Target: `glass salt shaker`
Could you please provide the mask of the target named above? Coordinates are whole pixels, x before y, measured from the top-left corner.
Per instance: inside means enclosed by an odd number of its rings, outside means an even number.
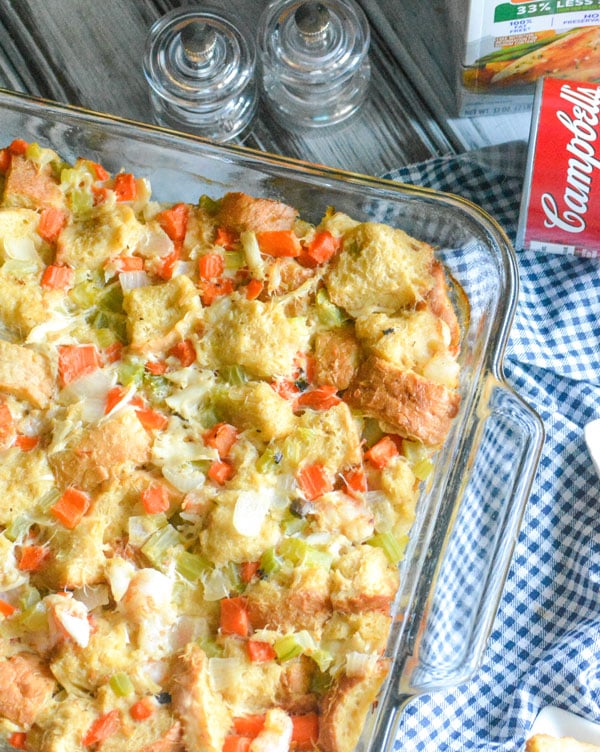
[[[368,22],[361,8],[352,0],[273,0],[265,9],[260,17],[257,46],[261,70],[261,81],[263,97],[269,109],[282,124],[293,127],[317,127],[335,124],[347,119],[357,111],[367,95],[370,76],[368,53],[370,38]]]
[[[219,11],[188,8],[174,10],[159,19],[153,24],[146,42],[143,68],[150,90],[150,99],[155,121],[161,125],[223,142],[246,136],[257,108],[257,95],[255,79],[255,49],[253,41],[245,37],[230,19]]]

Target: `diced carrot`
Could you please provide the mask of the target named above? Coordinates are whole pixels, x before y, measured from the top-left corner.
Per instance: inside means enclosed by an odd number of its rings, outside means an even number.
[[[300,390],[293,380],[289,379],[279,379],[270,383],[270,385],[278,395],[284,399],[294,402],[297,400]]]
[[[209,281],[209,280],[218,279],[223,274],[224,268],[224,259],[219,253],[209,253],[199,257],[199,274],[201,279]]]
[[[170,505],[169,500],[169,494],[167,488],[161,484],[154,484],[143,490],[141,497],[143,506],[147,514],[156,514],[168,511]]]
[[[342,244],[342,238],[334,236],[330,231],[320,231],[315,234],[312,240],[306,248],[306,254],[316,265],[324,263],[333,257],[339,250]]]
[[[333,485],[322,464],[317,462],[312,464],[306,465],[298,472],[296,477],[299,485],[305,496],[309,500],[313,500],[334,489]]]
[[[144,261],[141,257],[133,256],[120,256],[112,260],[118,272],[142,271],[144,267]]]
[[[250,737],[242,736],[234,734],[230,734],[225,737],[222,752],[249,752],[250,746],[252,742],[252,738]]]
[[[15,441],[15,445],[22,451],[27,452],[32,450],[38,446],[40,441],[39,436],[31,436],[23,434],[17,434]]]
[[[381,469],[385,467],[391,459],[399,454],[398,446],[390,436],[385,436],[365,452],[365,457],[372,465],[378,469]]]
[[[184,203],[178,203],[171,207],[160,212],[156,215],[156,219],[169,238],[175,242],[181,242],[184,240],[187,228],[189,212],[189,207]]]
[[[189,367],[196,359],[196,350],[191,340],[186,339],[173,346],[169,351],[169,355],[178,358],[182,367]]]
[[[96,719],[91,725],[82,740],[82,745],[87,747],[103,741],[116,733],[119,729],[121,725],[120,710],[114,709]]]
[[[41,283],[42,287],[49,289],[56,289],[67,290],[73,285],[74,275],[74,270],[67,266],[52,264],[46,267],[42,276]]]
[[[253,300],[259,297],[264,287],[263,282],[257,279],[251,279],[248,283],[245,289],[246,293],[246,298],[249,300]]]
[[[22,571],[34,572],[40,570],[44,561],[49,554],[49,549],[38,545],[28,545],[21,547],[20,556],[18,564],[18,569]]]
[[[115,176],[114,180],[113,189],[116,195],[116,199],[118,202],[125,201],[134,201],[137,197],[137,184],[134,175],[130,173],[120,173]]]
[[[15,437],[15,424],[9,407],[3,400],[0,404],[0,445],[6,447],[10,445]]]
[[[252,663],[260,663],[270,661],[276,659],[276,653],[271,643],[254,640],[249,640],[246,645],[248,657]]]
[[[145,720],[151,717],[156,712],[156,705],[152,698],[148,697],[144,697],[132,705],[129,711],[130,716],[137,721]]]
[[[234,470],[233,466],[230,463],[222,461],[214,461],[209,468],[207,475],[212,480],[220,485],[222,485],[233,476]]]
[[[121,342],[115,342],[103,350],[103,362],[106,364],[114,363],[120,360],[122,356],[123,346]]]
[[[106,169],[99,163],[90,161],[89,163],[95,175],[97,181],[104,181],[109,179],[110,175]]]
[[[297,400],[298,407],[307,408],[311,408],[317,410],[326,410],[340,403],[341,399],[337,394],[337,390],[335,386],[329,385],[324,385],[302,393]]]
[[[166,372],[168,367],[166,361],[147,361],[145,365],[145,370],[154,375],[161,375]]]
[[[296,257],[300,255],[302,251],[302,247],[298,238],[292,230],[269,230],[267,231],[260,231],[256,233],[256,238],[261,252],[277,257]]]
[[[58,347],[59,355],[58,363],[59,381],[62,387],[66,386],[75,380],[87,374],[94,372],[100,365],[97,351],[94,345],[61,345]]]
[[[51,513],[66,527],[71,530],[75,528],[79,523],[88,510],[90,505],[90,498],[88,494],[74,487],[69,487],[64,492],[60,498],[50,509]]]
[[[350,469],[343,474],[343,480],[349,490],[357,492],[365,492],[367,489],[367,480],[363,467],[356,467]]]
[[[164,430],[167,426],[170,420],[163,413],[148,407],[144,407],[136,409],[136,414],[141,424],[148,430]]]
[[[265,722],[265,715],[255,714],[257,715],[238,716],[233,718],[233,724],[235,732],[240,735],[254,738],[263,730]]]
[[[235,231],[222,227],[218,227],[216,233],[215,244],[221,246],[227,250],[232,250],[239,240],[239,235]]]
[[[203,438],[206,445],[216,449],[221,460],[227,458],[238,437],[238,432],[234,425],[222,422],[215,425],[210,429],[204,433]]]
[[[240,568],[240,574],[242,581],[247,584],[252,581],[257,574],[260,567],[260,561],[254,561],[252,562],[245,562],[241,563]]]
[[[27,736],[26,732],[14,732],[9,735],[7,741],[12,747],[16,749],[26,749],[27,740]]]
[[[114,408],[124,397],[127,392],[126,388],[120,385],[116,385],[109,390],[106,396],[104,414],[106,415],[111,412]],[[138,409],[144,409],[146,406],[142,398],[136,395],[134,395],[130,400],[130,404],[136,408],[136,413]]]
[[[249,617],[246,602],[243,597],[234,597],[230,598],[225,598],[220,601],[220,629],[223,634],[234,635],[245,637],[248,635],[250,627]]]
[[[217,298],[231,293],[234,289],[234,284],[232,280],[227,278],[215,281],[203,281],[201,287],[201,301],[204,306],[210,306]]]
[[[21,155],[25,154],[28,146],[28,142],[22,139],[18,138],[12,141],[8,148],[11,154],[16,155]]]
[[[312,712],[301,715],[291,715],[292,725],[292,743],[303,749],[314,747],[317,741],[319,733],[319,718],[316,712]]]
[[[0,173],[5,173],[9,170],[11,162],[11,154],[8,148],[4,148],[0,150]]]
[[[5,617],[9,617],[17,611],[16,607],[10,603],[0,598],[0,614]]]
[[[43,240],[49,243],[55,242],[67,221],[67,216],[65,211],[57,207],[48,206],[42,209],[38,223],[37,232]]]
[[[170,253],[160,258],[160,262],[155,271],[156,275],[161,279],[168,280],[172,278],[174,268],[180,257],[180,250],[178,246],[175,246],[174,250]]]

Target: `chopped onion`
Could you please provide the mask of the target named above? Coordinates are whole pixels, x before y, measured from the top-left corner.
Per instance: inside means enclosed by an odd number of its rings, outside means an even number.
[[[26,343],[41,343],[47,341],[47,335],[62,331],[72,325],[74,321],[74,317],[69,315],[54,312],[47,320],[31,329],[26,339]]]
[[[4,247],[5,253],[8,258],[20,261],[31,262],[36,263],[40,261],[39,257],[32,239],[28,237],[4,237]]]
[[[107,560],[105,573],[109,583],[113,598],[117,603],[121,600],[128,588],[135,570],[135,568],[132,563],[120,557],[114,557]]]
[[[205,480],[205,474],[191,465],[192,464],[182,463],[176,466],[170,465],[164,465],[162,469],[163,476],[179,491],[183,493],[188,493],[203,487]]]
[[[142,255],[148,257],[163,257],[168,255],[172,252],[174,247],[173,242],[161,228],[158,226],[151,229],[147,227],[136,249]]]
[[[98,585],[82,587],[74,591],[74,595],[75,599],[82,602],[86,607],[90,611],[97,607],[107,605],[109,602],[109,590],[106,584],[100,584]]]
[[[204,592],[204,599],[207,601],[216,601],[228,596],[234,585],[230,572],[226,569],[216,568],[209,573],[203,578]]]
[[[240,239],[246,259],[247,265],[253,277],[262,281],[265,276],[265,265],[262,259],[255,232],[250,231],[245,231],[240,234]]]
[[[363,653],[355,651],[349,651],[346,656],[346,667],[345,672],[348,677],[364,677],[372,674],[376,666],[378,660],[377,655],[369,653]]]
[[[150,284],[150,278],[144,270],[137,270],[135,271],[131,271],[121,272],[119,275],[119,280],[122,290],[125,291],[131,290],[137,288],[144,287]]]
[[[237,658],[225,658],[213,657],[209,659],[208,667],[213,686],[216,691],[220,691],[225,688],[229,687],[236,686],[239,681],[243,666],[242,662]]]
[[[236,502],[233,515],[233,525],[239,534],[245,536],[252,537],[259,535],[266,516],[271,504],[271,500],[274,495],[273,489],[266,489],[261,491],[242,491],[239,495]]]

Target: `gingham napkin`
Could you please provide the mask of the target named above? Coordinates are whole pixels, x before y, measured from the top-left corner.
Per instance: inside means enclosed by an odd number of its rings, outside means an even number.
[[[406,752],[521,751],[538,712],[546,705],[555,705],[600,723],[600,486],[584,444],[583,425],[600,416],[600,261],[522,251],[517,253],[520,275],[519,302],[505,357],[505,373],[509,384],[538,412],[544,423],[547,435],[539,468],[515,550],[512,566],[481,668],[472,680],[451,690],[420,696],[411,701],[402,715],[395,750]],[[393,171],[384,177],[454,193],[473,201],[498,220],[514,243],[524,171],[526,144],[512,143],[455,156],[439,158]]]

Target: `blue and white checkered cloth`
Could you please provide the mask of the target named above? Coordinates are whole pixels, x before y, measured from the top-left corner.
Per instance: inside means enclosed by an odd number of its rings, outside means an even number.
[[[521,751],[540,708],[553,704],[600,723],[600,486],[584,444],[583,425],[600,416],[600,261],[522,251],[517,254],[520,274],[519,302],[503,365],[508,383],[541,415],[547,434],[539,469],[515,550],[513,562],[482,665],[474,679],[451,690],[419,696],[410,702],[402,715],[395,749],[412,752]],[[501,224],[514,243],[524,171],[526,144],[512,143],[401,168],[384,177],[458,194],[481,206]]]

